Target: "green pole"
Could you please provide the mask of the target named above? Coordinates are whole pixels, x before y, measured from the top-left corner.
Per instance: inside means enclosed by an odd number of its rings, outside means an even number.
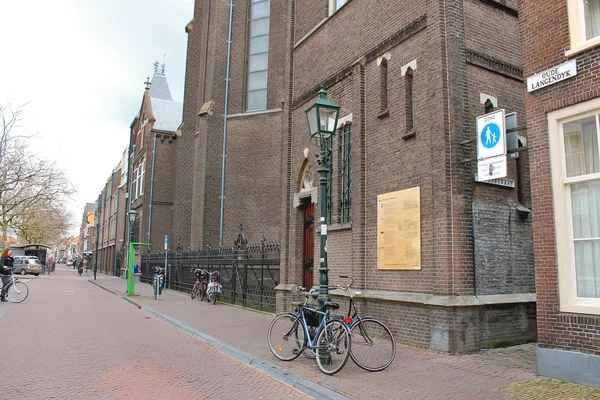
[[[135,285],[133,281],[133,276],[134,254],[134,243],[130,242],[129,257],[128,279],[128,288],[127,292],[128,296],[132,296],[134,295],[134,291]]]
[[[320,174],[321,198],[320,239],[320,266],[319,270],[320,276],[320,293],[318,297],[318,302],[320,307],[323,308],[325,301],[329,301],[328,288],[328,276],[327,253],[327,196],[329,156],[327,146],[327,141],[323,138],[321,138],[321,143],[318,163],[319,163],[318,171]]]
[[[150,245],[149,243],[135,242],[130,242],[129,259],[129,265],[127,277],[128,278],[127,287],[127,296],[134,296],[135,285],[133,279],[134,260],[134,256],[135,246],[145,246],[149,247]]]

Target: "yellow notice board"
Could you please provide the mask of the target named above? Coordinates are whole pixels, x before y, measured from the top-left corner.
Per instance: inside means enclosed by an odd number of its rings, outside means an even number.
[[[378,269],[389,270],[421,270],[421,236],[420,213],[420,186],[404,190],[378,195],[377,200],[378,214],[377,212],[378,230],[377,242],[378,248]]]

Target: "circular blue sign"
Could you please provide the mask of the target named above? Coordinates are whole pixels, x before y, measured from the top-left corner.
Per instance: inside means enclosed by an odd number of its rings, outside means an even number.
[[[490,149],[497,145],[500,140],[501,135],[500,133],[500,129],[498,125],[494,123],[488,123],[483,129],[481,133],[481,144],[486,148]]]

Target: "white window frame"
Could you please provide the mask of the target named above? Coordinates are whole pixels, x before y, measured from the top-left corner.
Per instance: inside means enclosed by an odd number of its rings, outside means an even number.
[[[567,0],[569,29],[571,48],[565,52],[565,56],[570,56],[584,51],[592,47],[600,45],[600,36],[586,41],[586,33],[584,11],[584,0]]]
[[[252,0],[250,7],[250,12],[251,16],[253,12],[252,8],[258,4],[268,2],[269,4],[269,16],[253,19],[250,17],[250,25],[253,21],[264,20],[268,20],[269,26],[267,34],[253,35],[252,29],[249,30],[248,55],[247,81],[246,96],[246,112],[264,111],[268,109],[268,96],[269,58],[270,36],[270,19],[271,15],[270,8],[271,3],[270,0]],[[251,47],[252,39],[256,39],[258,38],[266,38],[267,42],[267,50],[264,52],[257,52],[251,53]],[[263,92],[264,90],[266,93],[265,103],[257,107],[250,107],[250,95],[256,92]],[[262,73],[267,74],[264,87],[251,88],[250,83],[250,76],[253,74],[259,74]],[[259,56],[262,55],[266,55],[267,63],[266,68],[262,69],[252,69],[251,60],[252,56]]]
[[[144,193],[144,188],[145,168],[145,160],[143,160],[140,166],[140,171],[141,169],[140,175],[139,194],[139,196],[142,196]]]
[[[132,197],[134,200],[138,198],[138,183],[139,169],[137,168],[135,168],[133,172],[132,182],[133,184],[132,193]]]
[[[600,179],[600,173],[588,174],[584,176],[579,176],[567,178],[562,124],[591,115],[600,114],[600,98],[592,100],[548,113],[547,117],[550,149],[551,168],[554,209],[555,234],[558,272],[559,306],[561,312],[568,312],[600,315],[600,299],[581,298],[577,296],[575,261],[575,255],[573,241],[573,232],[570,187],[574,183]]]
[[[350,0],[341,0],[342,2],[342,4],[338,7],[337,8],[337,3],[339,0],[329,0],[329,13],[330,17],[332,15],[347,4]]]

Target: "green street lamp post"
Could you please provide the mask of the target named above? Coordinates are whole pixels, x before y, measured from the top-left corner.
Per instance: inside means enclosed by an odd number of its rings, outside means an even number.
[[[320,293],[318,298],[319,306],[323,307],[325,302],[330,300],[328,292],[327,240],[327,206],[328,178],[332,149],[328,148],[329,138],[335,135],[339,116],[340,106],[326,98],[326,92],[322,86],[317,101],[306,112],[310,136],[319,139],[320,148],[320,152],[317,159],[320,178],[321,196],[320,203],[321,210],[320,225],[320,262],[319,273]]]

